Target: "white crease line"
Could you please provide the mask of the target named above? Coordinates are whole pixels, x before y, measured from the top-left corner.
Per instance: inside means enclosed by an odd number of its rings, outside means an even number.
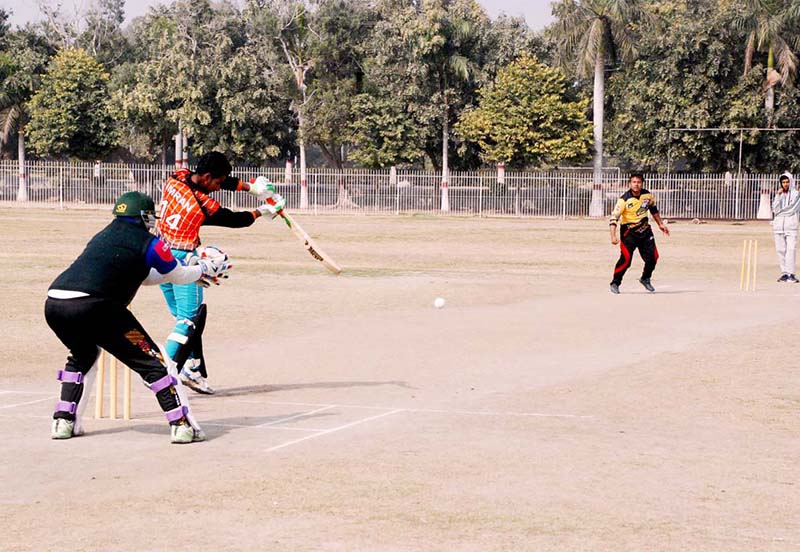
[[[325,435],[342,430],[370,421],[405,411],[403,409],[398,409],[360,420],[334,428],[330,429],[311,435],[275,446],[268,449],[264,452],[270,452],[278,450],[307,440]]]
[[[87,417],[85,421],[99,422],[103,423],[108,422],[118,422],[147,424],[160,423],[161,417],[154,414],[152,418],[133,418],[126,420],[119,418],[114,419],[108,418],[101,418]],[[52,415],[10,414],[0,413],[0,419],[17,419],[52,420]],[[265,429],[274,430],[293,431],[314,433],[327,431],[327,429],[319,428],[304,428],[292,427],[272,426]],[[262,427],[261,425],[231,424],[208,422],[203,422],[201,426],[208,426],[253,429],[257,429]]]
[[[552,417],[559,418],[592,419],[596,417],[592,415],[562,414],[556,413],[520,412],[471,411],[461,410],[408,408],[403,408],[399,409],[411,413],[435,413],[468,415],[491,416],[528,417]],[[279,405],[333,407],[362,409],[375,410],[386,410],[390,408],[385,406],[354,405],[350,404],[341,404],[327,405],[316,403],[242,400],[230,399],[235,402],[240,402],[250,404],[266,404]]]
[[[553,413],[542,413],[532,412],[528,413],[508,412],[478,411],[446,410],[444,409],[406,409],[410,412],[425,413],[435,413],[484,416],[497,416],[520,417],[542,417],[565,418],[586,419],[595,417],[592,415],[561,414]]]
[[[267,404],[278,405],[301,406],[331,407],[336,406],[352,408],[359,408],[372,409],[387,410],[383,408],[368,406],[333,404],[299,402],[285,401],[262,401],[242,399],[225,399],[234,402],[238,402],[250,404]]]
[[[266,427],[271,426],[295,419],[304,417],[312,415],[316,413],[331,409],[336,407],[336,405],[327,405],[310,411],[279,419],[271,422],[267,422],[254,427]]]
[[[17,394],[40,395],[44,394],[48,395],[52,395],[52,392],[34,391],[29,391],[7,390],[0,390],[0,393],[7,394]]]
[[[226,423],[204,422],[200,426],[228,427],[233,428],[244,428],[255,429],[264,428],[276,430],[296,431],[307,432],[318,432],[325,431],[324,429],[312,428],[284,427],[280,426],[274,427],[268,427],[268,425],[227,424]]]
[[[5,409],[37,403],[47,401],[53,400],[57,400],[57,397],[49,396],[49,397],[26,402],[0,406],[0,409]]]

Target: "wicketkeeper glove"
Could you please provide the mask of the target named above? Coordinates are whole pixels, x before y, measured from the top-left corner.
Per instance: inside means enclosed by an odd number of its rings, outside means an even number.
[[[200,255],[196,262],[201,267],[203,275],[197,282],[197,284],[207,288],[212,284],[220,285],[220,280],[228,278],[228,273],[233,266],[228,257],[224,252],[212,246],[199,249]]]
[[[259,176],[250,183],[250,187],[249,192],[256,196],[261,196],[267,194],[269,189],[274,193],[275,187],[270,181],[270,180],[263,176]]]
[[[264,204],[256,208],[263,217],[268,215],[273,219],[282,212],[286,204],[286,200],[279,194],[273,191],[272,194],[267,196]]]

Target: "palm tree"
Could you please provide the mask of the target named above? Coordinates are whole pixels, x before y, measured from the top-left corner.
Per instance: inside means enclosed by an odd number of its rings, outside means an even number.
[[[423,65],[428,81],[427,88],[433,92],[440,102],[442,122],[442,186],[441,211],[449,211],[448,185],[449,177],[449,145],[450,121],[456,85],[470,82],[478,71],[477,65],[469,58],[471,51],[479,41],[479,29],[476,21],[460,15],[467,10],[450,9],[457,3],[446,0],[439,0],[424,4],[417,20],[418,25],[412,48],[417,59]],[[462,6],[454,6],[460,8],[469,5],[469,0],[465,0]]]
[[[4,149],[16,132],[17,137],[19,169],[18,201],[26,201],[28,196],[27,191],[25,160],[25,138],[24,131],[28,118],[27,104],[40,83],[41,77],[52,51],[40,37],[28,30],[18,30],[4,36],[5,55],[0,62],[0,150]]]
[[[639,0],[562,0],[553,4],[553,13],[558,18],[554,28],[559,44],[559,53],[564,64],[568,61],[577,62],[578,76],[594,75],[593,108],[594,142],[594,188],[590,216],[603,216],[602,189],[604,103],[604,82],[606,65],[634,59],[636,52],[629,24],[643,16]]]
[[[742,7],[744,13],[735,20],[737,27],[747,32],[747,40],[745,50],[744,76],[748,74],[752,67],[753,56],[757,52],[767,52],[766,88],[765,108],[767,112],[767,125],[771,128],[774,124],[774,87],[778,82],[783,83],[795,76],[797,69],[797,58],[793,51],[793,45],[796,49],[798,38],[789,38],[791,26],[800,16],[800,0],[743,0]]]
[[[8,105],[8,96],[4,93],[0,95],[0,105],[6,105],[6,107],[0,108],[0,150],[4,147],[15,133],[17,134],[18,144],[19,178],[17,196],[17,201],[27,201],[28,197],[26,179],[25,156],[24,127],[27,117],[26,112],[22,103],[12,103]]]

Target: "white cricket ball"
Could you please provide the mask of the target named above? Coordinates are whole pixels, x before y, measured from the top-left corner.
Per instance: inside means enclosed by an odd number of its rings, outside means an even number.
[[[445,305],[445,299],[440,297],[438,297],[434,300],[434,304],[433,302],[435,308],[440,309],[444,307]]]

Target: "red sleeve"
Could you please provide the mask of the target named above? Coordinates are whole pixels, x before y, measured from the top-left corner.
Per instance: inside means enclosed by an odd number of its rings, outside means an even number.
[[[220,203],[216,200],[203,192],[196,190],[195,189],[194,194],[207,217],[213,216],[221,207]]]

